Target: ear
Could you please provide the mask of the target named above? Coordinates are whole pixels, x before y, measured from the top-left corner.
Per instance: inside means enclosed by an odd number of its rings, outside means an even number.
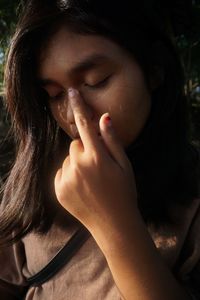
[[[157,65],[154,65],[151,70],[149,78],[150,78],[149,81],[150,90],[152,91],[156,90],[159,86],[161,86],[164,81],[165,76],[164,71],[162,67]]]

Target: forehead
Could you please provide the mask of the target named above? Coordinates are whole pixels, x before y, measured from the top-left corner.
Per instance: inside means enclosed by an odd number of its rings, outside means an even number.
[[[75,33],[66,29],[67,28],[62,28],[49,38],[42,48],[40,52],[39,58],[38,71],[41,78],[44,74],[49,73],[50,69],[54,69],[57,68],[61,69],[65,69],[65,72],[70,71],[73,67],[87,58],[92,57],[97,59],[92,59],[98,63],[103,62],[103,60],[121,61],[121,58],[127,55],[120,46],[108,39],[101,36],[95,35],[86,35]]]

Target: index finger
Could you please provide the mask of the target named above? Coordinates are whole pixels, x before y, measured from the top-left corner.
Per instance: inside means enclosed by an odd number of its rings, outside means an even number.
[[[74,88],[69,88],[68,91],[68,95],[71,106],[71,108],[73,112],[76,125],[81,139],[85,150],[91,150],[95,148],[101,151],[103,147],[99,139],[98,134],[95,129],[88,115],[88,111],[87,110],[84,102],[78,90],[72,89]]]

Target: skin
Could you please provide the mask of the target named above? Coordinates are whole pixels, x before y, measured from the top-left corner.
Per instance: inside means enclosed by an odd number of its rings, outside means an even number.
[[[162,260],[150,236],[137,207],[137,193],[133,169],[123,149],[139,135],[149,116],[151,94],[147,87],[141,70],[136,61],[117,45],[102,37],[94,36],[83,36],[70,32],[62,28],[49,41],[41,53],[38,75],[44,88],[50,96],[49,101],[53,116],[59,124],[73,139],[70,145],[69,153],[55,176],[55,191],[58,200],[63,207],[88,228],[105,256],[114,279],[123,298],[127,300],[185,300],[190,299]],[[109,58],[97,67],[87,70],[71,71],[77,64],[97,53]],[[105,79],[112,74],[108,82],[104,85],[92,87],[87,85],[95,85]],[[74,125],[80,137],[75,138],[71,125]],[[107,114],[111,115],[112,122],[110,126],[106,123]],[[101,135],[101,140],[98,135],[99,131]]]
[[[68,31],[63,27],[58,33],[51,38],[43,50],[41,54],[39,66],[39,77],[42,81],[42,85],[47,92],[50,98],[50,104],[52,112],[59,125],[65,130],[67,134],[73,138],[73,133],[69,124],[75,125],[71,108],[69,104],[67,93],[68,88],[73,87],[79,90],[86,104],[88,113],[97,132],[99,131],[99,121],[102,114],[106,112],[110,114],[114,126],[124,147],[134,141],[144,126],[150,112],[151,102],[151,94],[145,83],[143,74],[139,66],[132,56],[115,44],[103,37],[79,35]],[[80,70],[73,70],[79,63],[89,59],[90,57],[91,61],[87,68]],[[104,56],[105,59],[91,58],[97,55]],[[104,82],[101,86],[102,80]]]

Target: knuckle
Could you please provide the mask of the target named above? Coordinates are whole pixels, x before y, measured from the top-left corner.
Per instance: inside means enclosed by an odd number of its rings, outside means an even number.
[[[67,169],[70,162],[70,158],[68,155],[63,162],[62,167],[63,173],[65,170],[65,173]]]
[[[86,173],[90,172],[101,165],[101,160],[102,160],[100,156],[97,152],[93,151],[91,153],[91,151],[88,153],[83,155],[83,156],[77,163],[76,161],[76,166],[73,167],[75,168],[74,170],[76,174],[76,175],[80,177],[82,174],[82,176]]]
[[[63,203],[65,199],[65,192],[67,183],[65,181],[65,185],[63,187],[63,182],[62,182],[57,186],[56,186],[55,190],[56,196],[58,200],[61,204],[62,201]]]
[[[83,127],[88,127],[88,122],[86,118],[81,115],[78,115],[77,117],[79,124]]]
[[[69,150],[69,154],[72,154],[74,148],[75,149],[79,149],[83,147],[83,145],[81,139],[77,139],[73,140],[70,144]]]
[[[75,140],[73,140],[70,144],[69,150],[70,149],[71,149],[77,146],[78,146],[79,142],[77,139]]]
[[[97,166],[99,166],[101,162],[101,156],[95,151],[93,151],[90,156],[90,158],[92,165]]]
[[[77,163],[73,163],[71,166],[71,171],[72,171],[71,173],[72,177],[71,177],[75,183],[77,181],[82,177],[81,171],[81,167],[79,162],[75,162]]]
[[[58,188],[59,188],[61,179],[61,169],[59,169],[56,174],[54,180],[54,185],[56,191]]]

